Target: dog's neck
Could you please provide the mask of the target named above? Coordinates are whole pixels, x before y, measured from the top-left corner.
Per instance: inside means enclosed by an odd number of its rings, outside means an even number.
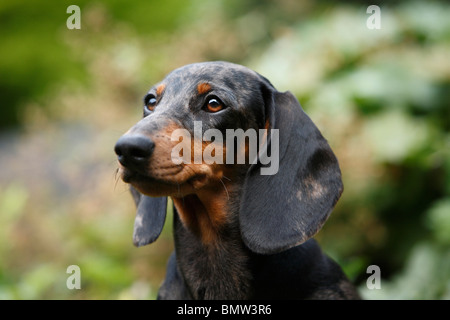
[[[230,298],[235,299],[246,298],[250,295],[251,279],[248,262],[251,254],[242,241],[239,226],[239,202],[241,191],[232,187],[240,184],[222,184],[208,188],[201,192],[181,198],[172,197],[176,209],[178,213],[174,219],[174,231],[177,261],[187,263],[179,263],[186,284],[194,298],[221,299]]]
[[[223,226],[227,224],[229,213],[227,209],[227,199],[228,191],[221,186],[221,190],[219,187],[205,189],[198,193],[185,196],[181,198],[172,197],[175,206],[179,214],[180,219],[185,228],[191,232],[206,246],[215,246],[220,239],[220,231]]]
[[[238,229],[240,226],[235,224],[239,214],[240,195],[242,194],[241,189],[244,184],[245,174],[247,170],[247,166],[233,167],[231,171],[228,166],[223,166],[215,172],[214,177],[208,183],[194,193],[180,197],[176,197],[172,196],[173,202],[179,214],[180,219],[184,227],[197,236],[203,245],[210,247],[217,246],[221,241],[222,231],[232,225]]]

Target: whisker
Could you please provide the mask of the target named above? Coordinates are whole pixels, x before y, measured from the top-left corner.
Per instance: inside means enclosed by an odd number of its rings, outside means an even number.
[[[114,175],[115,182],[114,187],[114,191],[116,191],[116,189],[119,179],[118,175],[119,171],[119,168],[116,168]]]
[[[229,178],[223,175],[221,176],[231,182],[232,180]]]
[[[221,180],[223,179],[219,179],[223,186],[226,192],[227,196],[227,200],[231,199],[229,198],[229,194],[227,189],[223,181]]]

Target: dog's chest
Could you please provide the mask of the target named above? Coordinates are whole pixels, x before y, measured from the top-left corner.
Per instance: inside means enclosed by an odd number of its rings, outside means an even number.
[[[177,262],[186,286],[194,299],[248,299],[252,294],[251,290],[252,286],[252,278],[249,266],[249,252],[237,235],[230,234],[223,236],[227,239],[218,243],[213,247],[205,247],[194,235],[184,228],[176,228],[176,234],[175,238]]]

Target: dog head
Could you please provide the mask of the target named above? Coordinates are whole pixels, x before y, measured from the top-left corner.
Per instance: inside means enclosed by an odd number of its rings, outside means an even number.
[[[153,87],[144,97],[144,117],[116,142],[115,150],[119,161],[119,170],[124,181],[131,184],[134,197],[138,206],[134,235],[134,243],[139,246],[154,242],[163,228],[167,203],[166,196],[183,197],[199,193],[215,185],[226,184],[240,183],[239,220],[242,238],[250,250],[259,253],[273,253],[282,251],[306,241],[321,228],[340,196],[343,188],[338,162],[327,142],[290,92],[279,93],[266,78],[245,67],[225,62],[208,62],[185,66],[170,73],[164,80]],[[263,160],[268,158],[277,159],[276,170],[266,170],[271,174],[262,174],[271,164]],[[244,133],[244,139],[236,143],[236,135],[229,137],[229,131]],[[249,136],[253,129],[256,133],[256,140]],[[241,154],[246,161],[239,162]],[[252,151],[252,142],[257,145]]]

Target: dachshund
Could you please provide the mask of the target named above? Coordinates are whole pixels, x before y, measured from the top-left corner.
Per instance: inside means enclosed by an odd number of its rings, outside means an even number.
[[[187,65],[173,71],[162,81],[150,89],[144,98],[143,118],[118,140],[115,146],[121,179],[128,184],[137,207],[133,237],[134,244],[139,247],[154,242],[161,233],[166,217],[167,197],[171,197],[174,208],[173,228],[175,248],[168,261],[166,277],[158,293],[158,299],[359,299],[358,292],[335,262],[323,253],[317,242],[312,238],[324,224],[341,195],[343,188],[338,161],[326,140],[304,111],[293,94],[278,92],[267,78],[243,66],[226,62],[204,62]],[[205,154],[216,160],[208,162]],[[236,160],[242,154],[244,161]],[[245,135],[241,140],[238,132]]]

